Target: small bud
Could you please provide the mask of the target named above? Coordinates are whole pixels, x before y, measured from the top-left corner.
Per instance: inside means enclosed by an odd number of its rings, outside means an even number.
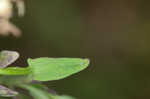
[[[14,51],[4,51],[0,52],[0,68],[4,68],[11,64],[19,58],[19,53]]]

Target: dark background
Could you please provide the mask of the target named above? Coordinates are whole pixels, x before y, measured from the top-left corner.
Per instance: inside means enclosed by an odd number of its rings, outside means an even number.
[[[16,16],[11,20],[22,30],[23,34],[22,37],[17,39],[13,36],[5,37],[0,36],[0,50],[13,50],[18,51],[21,55],[20,59],[15,63],[19,66],[26,66],[27,64],[26,59],[30,57],[31,58],[44,57],[42,56],[53,57],[86,57],[90,58],[91,62],[89,68],[77,74],[65,79],[59,81],[45,82],[49,87],[55,90],[60,94],[68,94],[77,97],[77,99],[150,99],[150,31],[150,5],[149,7],[150,1],[142,0],[25,0],[26,4],[26,14],[23,18],[19,18]]]

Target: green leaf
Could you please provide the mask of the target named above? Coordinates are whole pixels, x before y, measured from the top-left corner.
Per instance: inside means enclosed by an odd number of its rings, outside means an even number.
[[[50,94],[44,90],[33,85],[21,85],[21,87],[29,91],[32,96],[33,96],[34,99],[53,99],[53,98],[51,98]],[[54,99],[55,99],[55,98]]]
[[[8,86],[16,86],[20,85],[24,83],[30,83],[32,81],[31,77],[27,76],[1,76],[0,79],[0,84],[4,84]]]
[[[65,95],[60,95],[62,96],[56,96],[53,98],[60,99],[76,99],[73,97]]]
[[[22,94],[18,93],[20,94],[13,99],[34,99],[30,96],[25,94]],[[1,98],[0,97],[0,99],[1,99]]]
[[[9,68],[4,68],[0,69],[0,75],[27,75],[31,74],[30,68],[26,68],[14,67],[7,67]]]
[[[71,96],[63,95],[52,94],[48,91],[46,86],[39,84],[25,85],[24,84],[19,86],[27,90],[28,90],[33,97],[35,99],[76,99],[72,97]]]
[[[33,80],[46,81],[57,80],[65,78],[80,71],[84,69],[89,65],[89,61],[88,59],[72,58],[39,58],[35,59],[28,59],[29,68],[31,69],[33,78],[35,79]]]

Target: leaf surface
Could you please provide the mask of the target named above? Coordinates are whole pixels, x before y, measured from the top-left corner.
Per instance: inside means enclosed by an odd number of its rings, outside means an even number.
[[[39,58],[35,59],[28,59],[29,68],[31,69],[33,78],[35,79],[33,80],[45,81],[49,81],[62,79],[67,77],[71,75],[81,71],[86,68],[89,64],[89,60],[88,59],[72,58]]]
[[[51,99],[48,92],[44,92],[46,91],[39,89],[41,88],[36,88],[35,86],[27,85],[22,85],[21,87],[29,91],[31,95],[32,95],[34,99]]]

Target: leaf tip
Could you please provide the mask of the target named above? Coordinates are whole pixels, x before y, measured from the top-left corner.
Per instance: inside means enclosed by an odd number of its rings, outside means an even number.
[[[84,59],[83,60],[82,64],[86,65],[88,67],[90,63],[90,59],[86,58]]]

